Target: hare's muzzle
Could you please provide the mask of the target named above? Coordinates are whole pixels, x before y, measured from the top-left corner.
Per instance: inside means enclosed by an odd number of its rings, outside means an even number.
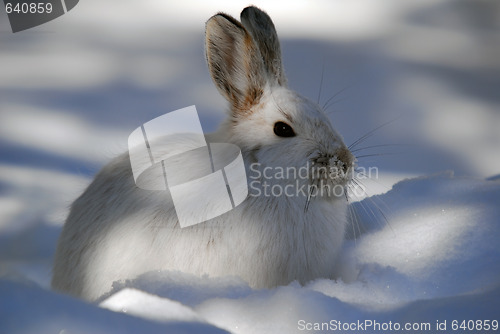
[[[335,153],[323,154],[319,154],[312,159],[311,173],[312,179],[311,178],[312,183],[319,185],[322,183],[328,184],[343,185],[347,184],[352,178],[355,159],[349,150],[345,147],[340,147],[333,152]]]

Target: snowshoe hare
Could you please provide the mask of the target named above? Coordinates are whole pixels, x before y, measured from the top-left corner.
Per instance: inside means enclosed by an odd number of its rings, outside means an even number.
[[[237,208],[203,223],[181,229],[169,191],[151,191],[138,188],[134,182],[128,153],[118,156],[102,169],[84,192],[72,205],[57,246],[52,284],[53,288],[87,300],[95,300],[111,289],[114,281],[133,278],[145,272],[156,270],[173,270],[200,275],[217,276],[232,275],[240,277],[256,288],[268,288],[287,284],[295,280],[304,283],[312,279],[334,277],[337,254],[343,241],[347,218],[347,199],[344,191],[351,178],[355,159],[319,105],[288,89],[282,63],[279,40],[273,23],[266,13],[255,7],[248,7],[241,12],[241,22],[226,14],[219,13],[207,20],[205,48],[209,71],[217,88],[229,103],[229,116],[216,133],[206,137],[239,146],[245,163],[249,192],[248,196]]]

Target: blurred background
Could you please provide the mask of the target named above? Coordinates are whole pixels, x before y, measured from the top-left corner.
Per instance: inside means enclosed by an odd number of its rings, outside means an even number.
[[[368,195],[384,192],[401,179],[453,170],[458,177],[489,178],[500,174],[500,2],[493,0],[383,0],[251,1],[178,1],[80,0],[79,4],[64,16],[40,26],[13,35],[5,11],[0,10],[0,275],[19,273],[46,287],[50,278],[50,265],[57,238],[71,202],[81,193],[96,172],[114,156],[126,150],[128,136],[136,127],[162,114],[195,104],[206,132],[214,131],[225,116],[226,104],[212,83],[206,67],[203,48],[205,21],[220,10],[237,17],[244,7],[253,4],[268,12],[274,21],[281,41],[284,64],[290,87],[322,105],[327,104],[331,120],[348,145],[383,124],[389,123],[373,133],[358,147],[369,147],[359,152],[359,166],[379,168],[379,179],[366,182]]]

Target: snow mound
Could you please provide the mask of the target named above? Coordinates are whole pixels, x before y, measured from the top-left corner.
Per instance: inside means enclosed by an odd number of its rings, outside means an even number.
[[[102,307],[114,311],[131,314],[148,319],[160,321],[170,321],[168,320],[203,322],[203,320],[191,309],[178,302],[173,301],[143,292],[135,289],[125,288],[99,304]]]
[[[11,278],[0,281],[0,333],[7,333],[89,333],[221,333],[221,329],[236,333],[295,333],[307,331],[324,332],[336,331],[377,333],[394,331],[435,333],[450,332],[462,325],[469,329],[460,332],[480,332],[478,325],[498,326],[500,303],[500,205],[500,179],[483,180],[454,177],[450,172],[402,181],[385,194],[370,197],[352,205],[357,212],[352,234],[344,246],[338,280],[318,279],[302,286],[296,282],[273,289],[254,290],[238,278],[232,277],[215,278],[194,276],[178,272],[149,272],[133,280],[115,282],[113,290],[101,299],[99,307],[44,290],[22,279]]]
[[[0,333],[19,334],[86,334],[90,333],[97,334],[127,334],[146,333],[150,334],[181,333],[200,333],[217,334],[226,332],[213,326],[194,321],[188,322],[177,320],[162,324],[130,316],[126,314],[109,311],[70,297],[47,291],[18,277],[0,278]],[[145,299],[136,298],[136,303],[139,303]],[[151,311],[150,307],[144,310]]]
[[[500,182],[453,177],[451,172],[403,181],[386,194],[376,196],[355,204],[358,214],[355,228],[358,232],[345,244],[340,280],[317,279],[303,287],[295,282],[287,286],[269,290],[252,290],[236,279],[195,278],[185,274],[168,272],[152,272],[130,281],[115,284],[115,289],[133,287],[189,306],[208,322],[235,333],[287,333],[300,332],[316,324],[325,324],[323,330],[335,328],[341,323],[355,323],[368,320],[384,324],[389,322],[417,326],[428,323],[437,333],[437,326],[445,321],[451,326],[452,321],[498,319],[500,306],[500,250],[497,241],[500,237],[499,216]],[[116,305],[116,309],[130,306],[131,300]],[[384,218],[374,217],[381,208],[383,203]],[[377,332],[376,327],[363,330]],[[117,296],[113,294],[105,303]]]

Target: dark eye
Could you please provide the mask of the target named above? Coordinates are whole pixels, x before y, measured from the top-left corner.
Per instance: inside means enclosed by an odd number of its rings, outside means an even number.
[[[280,122],[275,123],[274,128],[274,132],[277,136],[282,137],[291,137],[295,136],[295,133],[291,126],[285,123],[280,121]]]

